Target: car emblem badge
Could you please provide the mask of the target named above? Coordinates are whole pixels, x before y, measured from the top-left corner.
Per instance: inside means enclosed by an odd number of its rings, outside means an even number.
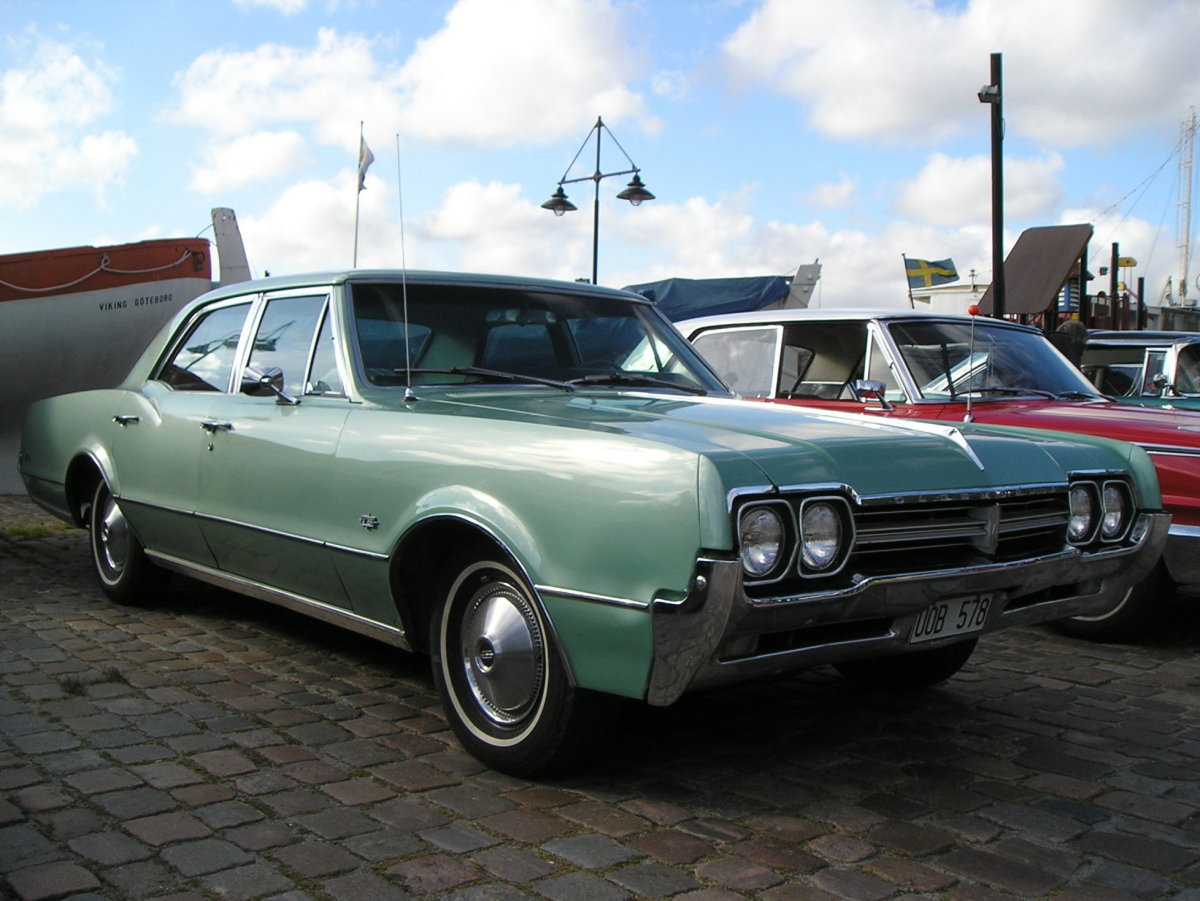
[[[370,515],[362,515],[360,518],[360,525],[368,531],[377,529],[379,525],[379,520],[376,516]]]

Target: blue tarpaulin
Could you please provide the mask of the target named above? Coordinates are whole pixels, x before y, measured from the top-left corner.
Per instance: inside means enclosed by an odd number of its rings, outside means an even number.
[[[637,292],[654,300],[661,311],[673,322],[695,317],[761,309],[786,299],[790,290],[790,282],[781,276],[761,276],[705,279],[672,278],[654,282],[627,286],[625,290]]]

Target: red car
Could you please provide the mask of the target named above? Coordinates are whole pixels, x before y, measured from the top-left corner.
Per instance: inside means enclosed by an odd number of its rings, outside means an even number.
[[[1164,557],[1151,576],[1103,616],[1066,620],[1056,625],[1069,634],[1100,639],[1130,639],[1152,628],[1178,584],[1200,585],[1200,413],[1124,404],[1107,399],[1036,329],[990,318],[928,314],[909,311],[861,311],[841,309],[777,309],[691,319],[676,323],[723,379],[743,397],[872,415],[1037,428],[1117,438],[1144,447],[1156,465],[1166,510],[1173,515]]]

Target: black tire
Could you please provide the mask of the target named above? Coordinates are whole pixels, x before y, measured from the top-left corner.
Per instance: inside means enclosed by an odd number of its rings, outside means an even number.
[[[448,721],[464,748],[493,769],[519,776],[530,776],[560,767],[576,747],[578,694],[572,685],[550,629],[531,589],[511,566],[491,560],[475,560],[454,565],[441,608],[431,621],[431,653],[433,673]]]
[[[96,487],[88,514],[91,554],[95,570],[102,589],[112,600],[122,604],[137,606],[152,606],[158,602],[167,580],[167,573],[153,565],[146,557],[142,547],[106,483],[102,479]]]
[[[932,686],[946,681],[959,672],[969,659],[977,644],[976,638],[941,647],[870,659],[847,661],[833,665],[835,669],[849,680],[883,689],[915,690]]]
[[[1132,641],[1145,637],[1163,622],[1177,587],[1167,571],[1164,561],[1160,560],[1144,580],[1131,588],[1111,607],[1105,611],[1088,616],[1073,617],[1052,622],[1050,627],[1063,635],[1097,641],[1118,642]]]

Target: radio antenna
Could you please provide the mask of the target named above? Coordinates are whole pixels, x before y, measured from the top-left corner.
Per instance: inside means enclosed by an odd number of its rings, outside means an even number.
[[[974,363],[975,341],[975,322],[979,312],[979,307],[973,304],[968,307],[968,313],[970,317],[970,333],[969,348],[967,360],[966,411],[963,422],[968,423],[973,422],[973,408],[971,384],[972,370]]]
[[[406,403],[416,402],[417,398],[412,389],[412,376],[411,345],[409,334],[409,321],[407,297],[407,268],[405,250],[402,174],[400,156],[399,134],[396,133],[397,186],[400,222],[401,269],[403,330],[405,361],[405,392],[404,399]]]

